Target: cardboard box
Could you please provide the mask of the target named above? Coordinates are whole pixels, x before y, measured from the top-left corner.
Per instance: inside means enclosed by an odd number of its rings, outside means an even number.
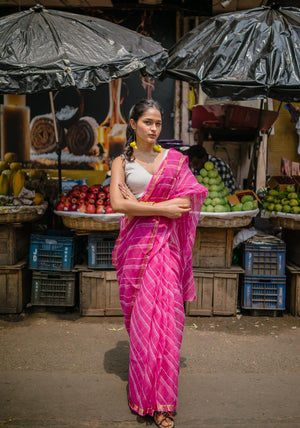
[[[234,194],[227,197],[228,200],[231,205],[234,206],[241,202],[242,197],[246,195],[251,195],[256,202],[262,204],[261,200],[260,200],[256,194],[256,193],[249,189],[244,189],[246,190],[236,191]]]
[[[269,188],[278,190],[279,192],[284,191],[285,191],[287,186],[290,185],[294,185],[295,183],[292,177],[288,176],[274,176],[270,177],[267,183]]]

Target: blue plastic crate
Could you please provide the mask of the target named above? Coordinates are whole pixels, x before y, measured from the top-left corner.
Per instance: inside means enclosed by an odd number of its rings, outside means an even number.
[[[88,266],[92,268],[98,268],[102,269],[107,268],[113,268],[112,261],[112,252],[117,238],[117,234],[112,234],[108,235],[88,235]]]
[[[32,234],[30,240],[29,268],[34,270],[55,271],[70,271],[73,269],[75,262],[75,236],[67,236],[59,235],[59,231],[47,231],[47,233],[39,235],[40,234]],[[57,236],[53,233],[57,232]]]
[[[75,302],[75,295],[76,275],[75,273],[55,272],[46,272],[34,271],[32,275],[31,304],[39,306],[74,306]]]
[[[242,290],[242,307],[245,309],[285,310],[286,283],[286,276],[277,277],[273,276],[274,277],[247,276],[245,275]]]
[[[286,256],[286,247],[285,243],[273,245],[265,244],[254,244],[246,243],[244,247],[244,265],[245,275],[264,276],[285,276]]]

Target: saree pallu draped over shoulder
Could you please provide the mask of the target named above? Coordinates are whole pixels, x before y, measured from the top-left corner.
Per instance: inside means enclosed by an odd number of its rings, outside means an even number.
[[[120,219],[120,232],[113,253],[113,264],[117,271],[120,298],[125,324],[130,340],[129,387],[129,404],[132,410],[143,416],[147,414],[153,416],[155,411],[174,411],[177,406],[178,380],[181,344],[185,317],[184,310],[184,301],[191,301],[196,299],[192,265],[192,249],[202,204],[207,195],[207,189],[198,183],[188,166],[188,158],[171,148],[151,180],[148,187],[140,200],[159,202],[179,197],[191,196],[191,211],[183,214],[181,218],[173,219],[161,216],[144,216],[134,217],[129,220],[124,217]]]

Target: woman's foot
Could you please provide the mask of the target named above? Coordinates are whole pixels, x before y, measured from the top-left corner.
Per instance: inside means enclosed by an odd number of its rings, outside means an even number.
[[[154,421],[156,425],[160,428],[173,428],[174,426],[174,417],[172,413],[170,412],[155,412],[154,415]]]

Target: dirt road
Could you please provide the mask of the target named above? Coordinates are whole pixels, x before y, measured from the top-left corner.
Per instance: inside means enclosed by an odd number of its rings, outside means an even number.
[[[151,425],[153,420],[138,417],[129,411],[126,397],[129,344],[122,318],[80,317],[78,313],[67,312],[33,311],[17,316],[0,316],[0,427],[27,428],[53,427],[57,428],[112,427],[136,428]],[[275,428],[300,427],[300,318],[287,315],[280,317],[256,317],[240,315],[236,317],[190,317],[186,319],[181,358],[181,369],[179,383],[179,403],[175,427],[193,428],[250,427],[270,427]]]

